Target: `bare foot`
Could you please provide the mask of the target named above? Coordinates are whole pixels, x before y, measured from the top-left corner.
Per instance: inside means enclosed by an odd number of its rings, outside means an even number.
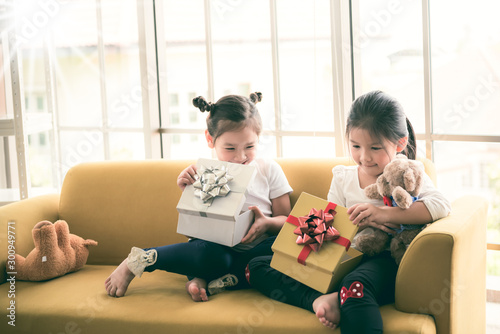
[[[130,283],[135,277],[135,276],[129,269],[127,265],[127,259],[125,259],[113,272],[105,281],[105,288],[108,294],[113,297],[120,297],[124,296]]]
[[[206,293],[207,284],[205,280],[198,278],[194,278],[186,283],[186,290],[190,295],[195,302],[206,301],[208,301],[207,291]]]
[[[340,311],[338,297],[338,292],[329,294],[323,295],[314,300],[313,304],[313,308],[319,320],[324,326],[334,329],[339,326],[340,320]]]

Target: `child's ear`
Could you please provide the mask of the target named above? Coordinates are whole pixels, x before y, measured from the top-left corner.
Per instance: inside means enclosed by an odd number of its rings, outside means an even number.
[[[214,147],[214,141],[213,137],[209,134],[208,130],[205,130],[205,135],[207,142],[209,148],[213,149]]]
[[[403,137],[398,141],[397,148],[397,152],[399,153],[403,151],[406,147],[408,143],[408,137]]]

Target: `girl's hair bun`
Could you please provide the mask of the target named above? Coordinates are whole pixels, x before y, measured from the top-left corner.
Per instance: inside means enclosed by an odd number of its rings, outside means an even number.
[[[204,111],[210,112],[213,108],[213,104],[206,101],[204,97],[200,96],[193,98],[193,105],[198,108],[199,108],[201,112],[206,112]]]
[[[250,100],[255,104],[259,102],[261,102],[262,98],[262,93],[260,92],[255,92],[250,94]]]

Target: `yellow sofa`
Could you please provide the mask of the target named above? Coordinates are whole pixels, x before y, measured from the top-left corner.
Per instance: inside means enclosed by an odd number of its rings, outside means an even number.
[[[331,333],[310,312],[268,299],[255,290],[232,291],[212,296],[207,303],[194,303],[184,290],[185,276],[158,271],[134,280],[124,298],[113,298],[105,295],[104,280],[128,254],[132,246],[146,247],[187,241],[185,237],[176,233],[177,217],[176,205],[181,194],[176,184],[176,177],[191,161],[149,160],[151,161],[89,163],[76,166],[67,173],[60,194],[36,197],[0,207],[0,269],[0,333],[197,333]],[[467,196],[454,202],[452,214],[427,228],[413,241],[401,263],[397,278],[395,304],[381,307],[386,333],[485,333],[485,241],[487,202],[479,197]],[[71,233],[98,241],[100,245],[91,248],[87,264],[79,271],[44,282],[15,281],[6,275],[8,224],[15,227],[15,240],[11,237],[17,253],[26,256],[34,247],[31,234],[32,227],[41,220],[55,221],[59,219],[67,220]],[[351,163],[348,158],[332,159],[278,159],[294,190],[292,202],[304,191],[325,199],[330,183],[332,166]],[[426,160],[427,173],[435,177],[433,165]]]

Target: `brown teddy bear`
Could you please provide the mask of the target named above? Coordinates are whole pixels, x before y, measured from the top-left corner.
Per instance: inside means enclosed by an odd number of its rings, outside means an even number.
[[[383,199],[386,206],[397,206],[403,209],[408,209],[412,203],[416,200],[420,192],[422,184],[423,171],[415,160],[411,160],[402,154],[398,154],[395,159],[386,165],[382,174],[378,178],[376,183],[365,188],[365,193],[368,198],[375,199]],[[422,225],[401,225],[401,227],[393,237],[387,233],[377,228],[367,227],[355,236],[354,243],[357,249],[369,256],[375,255],[386,249],[389,242],[392,255],[398,266],[408,246],[415,237],[427,224]]]
[[[87,260],[89,253],[88,247],[97,245],[96,241],[89,239],[85,240],[79,236],[69,233],[69,228],[67,222],[60,220],[53,224],[48,221],[41,221],[34,226],[32,233],[35,247],[25,258],[17,254],[15,256],[16,278],[20,280],[31,281],[42,281],[61,276],[67,273],[78,270],[83,267]]]

